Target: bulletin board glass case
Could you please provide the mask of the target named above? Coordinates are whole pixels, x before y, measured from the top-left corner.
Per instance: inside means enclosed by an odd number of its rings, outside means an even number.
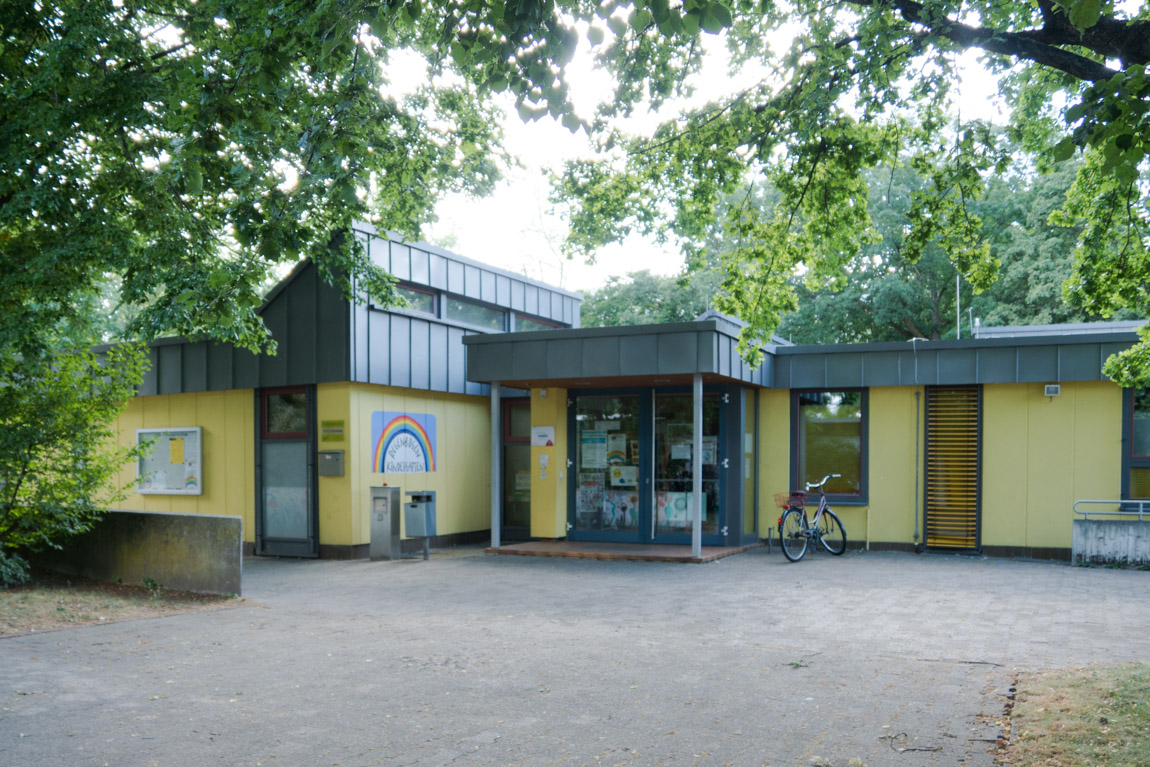
[[[136,429],[137,444],[145,449],[137,463],[136,492],[140,494],[199,495],[203,493],[202,452],[202,427],[185,427],[187,428]]]

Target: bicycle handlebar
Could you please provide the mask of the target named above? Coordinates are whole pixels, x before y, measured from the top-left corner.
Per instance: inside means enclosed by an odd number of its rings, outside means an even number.
[[[820,481],[816,483],[805,483],[807,491],[816,488],[822,489],[822,488],[829,479],[834,478],[841,478],[842,474],[828,474]]]

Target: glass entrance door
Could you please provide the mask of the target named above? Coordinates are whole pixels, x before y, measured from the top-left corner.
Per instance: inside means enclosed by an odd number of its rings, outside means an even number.
[[[655,394],[654,465],[655,509],[653,536],[656,541],[681,542],[679,538],[692,535],[693,443],[693,398],[691,394]],[[719,394],[704,394],[703,402],[702,479],[702,535],[719,535],[722,504],[721,400]]]
[[[528,540],[530,536],[530,500],[531,468],[530,427],[530,399],[507,399],[503,405],[503,450],[501,540]]]
[[[262,390],[259,396],[260,437],[257,454],[260,490],[258,499],[257,554],[274,556],[318,557],[317,512],[315,502],[313,457],[315,453],[313,424],[315,420],[311,397],[306,387],[288,389]]]
[[[649,495],[650,479],[642,464],[642,443],[649,438],[649,429],[643,427],[648,406],[639,394],[577,396],[574,430],[575,470],[574,517],[571,521],[573,537],[584,540],[640,541],[641,518],[646,512],[644,496]]]

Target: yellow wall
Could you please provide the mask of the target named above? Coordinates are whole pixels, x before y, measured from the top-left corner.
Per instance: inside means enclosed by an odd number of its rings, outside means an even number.
[[[170,428],[198,426],[202,428],[203,493],[197,496],[129,494],[126,500],[112,507],[125,510],[232,515],[243,518],[244,541],[254,541],[254,396],[252,390],[137,397],[130,400],[116,422],[121,441],[125,445],[135,444],[137,428]],[[136,466],[131,464],[120,471],[121,483],[135,482]]]
[[[341,383],[320,385],[317,392],[317,420],[345,420],[346,443],[320,442],[320,449],[345,449],[345,478],[320,478],[320,543],[326,545],[353,545],[370,543],[370,487],[385,484],[402,488],[404,503],[408,502],[407,491],[428,490],[436,492],[437,535],[445,535],[490,529],[490,433],[490,402],[489,398],[362,384]],[[432,414],[436,419],[436,472],[416,474],[381,474],[372,472],[371,418],[374,411],[394,411]]]
[[[759,537],[764,538],[776,528],[778,519],[782,511],[774,501],[774,494],[790,491],[790,396],[788,390],[764,389],[759,392],[759,518]]]
[[[869,453],[869,506],[862,509],[836,506],[851,539],[885,542],[915,543],[916,509],[920,520],[924,477],[921,472],[923,457],[922,433],[925,427],[923,405],[924,396],[919,397],[918,433],[916,437],[916,392],[923,392],[920,387],[874,387],[869,390],[868,433]],[[916,507],[916,444],[918,448],[918,503]]]
[[[569,474],[567,466],[567,393],[565,389],[549,388],[531,390],[531,424],[533,429],[538,426],[553,426],[555,430],[555,445],[550,447],[531,446],[531,513],[530,536],[541,538],[557,538],[566,537]],[[544,470],[540,468],[540,456],[547,456],[548,468]]]
[[[982,544],[988,545],[1067,548],[1071,545],[1073,501],[1082,498],[1120,498],[1121,472],[1122,390],[1111,382],[1062,383],[1060,397],[1045,397],[1043,384],[1009,384],[984,386],[983,396]]]

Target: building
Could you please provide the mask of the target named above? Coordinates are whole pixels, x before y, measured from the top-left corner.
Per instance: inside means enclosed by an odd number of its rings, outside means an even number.
[[[676,325],[580,329],[580,296],[473,262],[425,244],[408,244],[364,228],[373,260],[400,278],[409,307],[386,309],[346,300],[304,263],[273,292],[261,312],[280,348],[276,357],[260,357],[222,345],[175,341],[153,345],[151,373],[118,424],[125,440],[161,435],[138,491],[121,505],[125,509],[241,515],[247,551],[261,555],[363,557],[368,553],[370,489],[384,484],[437,493],[438,543],[543,539],[738,547],[766,538],[779,518],[774,496],[833,472],[844,475],[827,486],[853,546],[897,550],[930,549],[1069,559],[1074,500],[1150,497],[1150,400],[1108,382],[1101,369],[1106,358],[1136,341],[1133,324],[1041,329],[1036,334],[987,328],[973,339],[810,347],[772,340],[753,369],[736,352],[739,323],[716,314]]]

